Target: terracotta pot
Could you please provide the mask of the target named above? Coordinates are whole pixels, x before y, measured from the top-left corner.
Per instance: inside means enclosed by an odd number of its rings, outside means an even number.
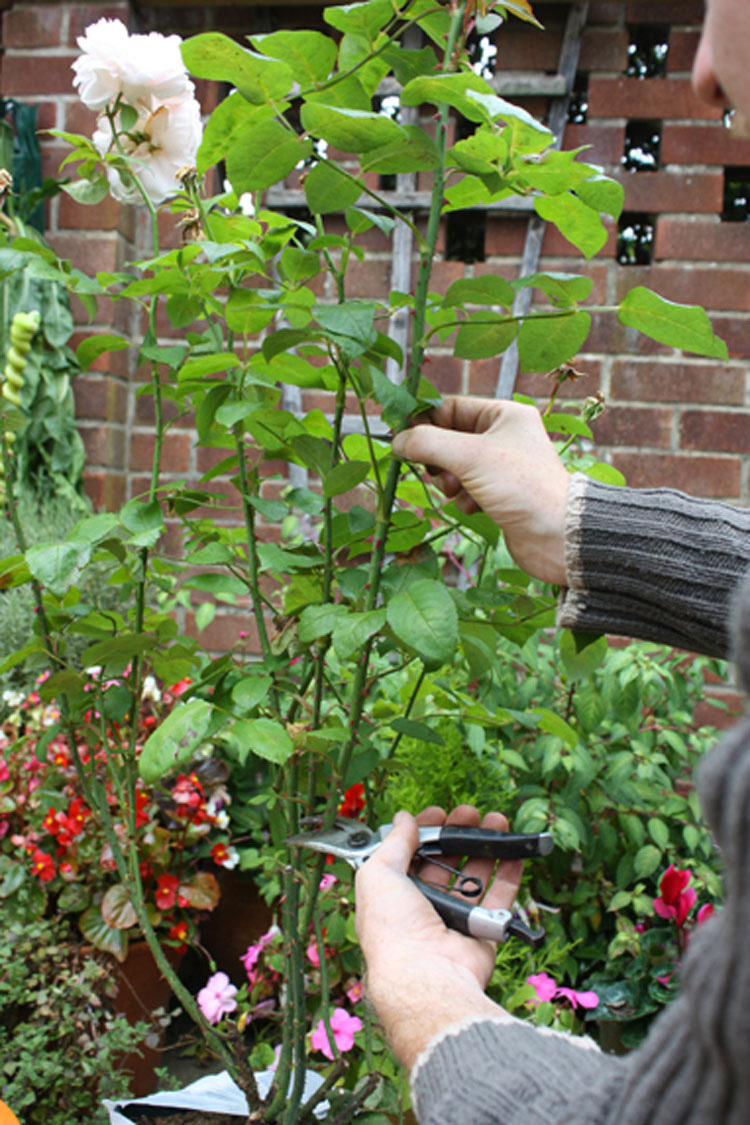
[[[141,1020],[150,1021],[151,1013],[158,1008],[167,1008],[171,993],[168,983],[159,970],[145,940],[130,943],[126,959],[123,963],[113,962],[112,976],[118,992],[111,1002],[114,1010],[124,1015],[132,1025]],[[140,1054],[135,1052],[123,1056],[119,1061],[120,1066],[133,1074],[131,1085],[134,1097],[143,1097],[153,1092],[156,1085],[155,1068],[161,1064],[162,1046],[152,1047],[144,1043],[139,1048]],[[175,968],[179,960],[179,955],[175,950],[166,948],[165,954]]]

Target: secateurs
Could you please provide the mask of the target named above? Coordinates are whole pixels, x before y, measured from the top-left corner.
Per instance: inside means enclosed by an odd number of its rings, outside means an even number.
[[[549,855],[553,848],[553,839],[550,833],[515,834],[468,826],[445,825],[419,827],[419,845],[414,859],[425,859],[444,867],[435,857],[442,856],[500,859],[525,859]],[[491,910],[463,900],[447,890],[410,874],[413,882],[431,903],[448,927],[470,936],[502,942],[515,935],[536,949],[545,939],[544,928],[532,930],[508,909]],[[305,847],[341,858],[357,869],[369,858],[392,828],[389,823],[373,830],[359,821],[338,817],[330,829],[319,828],[290,837],[286,842],[289,847]],[[484,887],[481,878],[448,868],[457,878],[451,890],[467,898],[476,898],[483,893]]]

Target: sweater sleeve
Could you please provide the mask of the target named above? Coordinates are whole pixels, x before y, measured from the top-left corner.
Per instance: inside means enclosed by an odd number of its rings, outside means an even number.
[[[604,632],[667,644],[712,656],[727,657],[729,645],[728,624],[731,596],[750,565],[750,510],[699,498],[668,489],[627,489],[602,484],[577,473],[571,483],[568,505],[565,549],[569,586],[561,595],[557,621],[563,627],[593,633]]]
[[[538,1029],[504,1013],[497,1019],[480,1019],[455,1025],[430,1043],[412,1070],[411,1085],[416,1116],[421,1125],[553,1125],[575,1121],[576,1125],[601,1125],[610,1120],[608,1107],[615,1103],[617,1092],[626,1078],[621,1060],[603,1054],[590,1039],[578,1038],[547,1029]]]

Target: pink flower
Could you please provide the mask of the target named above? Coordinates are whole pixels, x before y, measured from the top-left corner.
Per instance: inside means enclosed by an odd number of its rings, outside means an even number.
[[[245,953],[240,958],[247,973],[251,983],[255,983],[257,975],[254,971],[256,965],[264,949],[272,942],[278,931],[272,928],[260,937],[257,943],[249,945]]]
[[[595,991],[581,991],[557,985],[553,978],[545,973],[539,973],[528,977],[526,983],[531,984],[536,992],[536,998],[529,1001],[533,1005],[543,1002],[550,1002],[555,999],[564,999],[568,1001],[573,1009],[580,1007],[588,1009],[597,1008],[600,999]]]
[[[346,996],[353,1005],[362,999],[364,994],[363,981],[359,981],[346,990]]]
[[[654,899],[654,911],[661,917],[667,919],[673,919],[678,928],[682,927],[697,898],[696,891],[688,886],[692,873],[689,869],[677,869],[671,863],[660,880],[660,896]]]
[[[4,760],[0,759],[0,782],[7,780],[10,776],[10,772],[9,768]],[[324,878],[329,878],[328,876],[324,876]]]
[[[697,924],[702,924],[708,920],[714,913],[714,906],[711,904],[706,904],[699,909],[696,918]]]
[[[335,1007],[331,1014],[329,1024],[336,1048],[340,1053],[350,1050],[354,1044],[354,1034],[363,1028],[362,1022],[358,1017],[349,1015],[344,1008]],[[321,1019],[311,1034],[311,1045],[313,1049],[321,1051],[328,1059],[333,1060],[334,1056],[331,1048],[323,1019]]]
[[[317,967],[320,965],[320,958],[318,948],[316,941],[312,941],[306,949],[306,955],[312,964]]]
[[[215,1024],[219,1022],[223,1015],[228,1014],[235,1010],[237,1006],[236,998],[237,988],[231,984],[226,973],[218,972],[210,977],[206,985],[197,995],[197,1002],[203,1014],[210,1024]]]
[[[331,874],[324,874],[321,878],[319,888],[322,891],[326,891],[332,887],[337,881],[337,877]]]

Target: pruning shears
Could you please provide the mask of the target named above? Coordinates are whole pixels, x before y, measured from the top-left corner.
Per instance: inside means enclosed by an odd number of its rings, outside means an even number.
[[[415,859],[427,859],[441,867],[448,867],[434,858],[440,856],[500,859],[524,859],[548,856],[554,847],[551,833],[516,834],[470,826],[444,825],[440,826],[421,826]],[[490,910],[458,898],[444,889],[414,875],[408,876],[430,902],[448,927],[470,936],[504,942],[511,936],[519,938],[537,949],[545,938],[544,928],[532,930],[513,912],[503,909]],[[373,829],[359,821],[338,816],[330,829],[318,828],[292,836],[285,841],[288,846],[308,848],[341,858],[357,869],[370,857],[391,829],[391,823]],[[484,890],[483,881],[476,876],[464,874],[449,867],[451,873],[457,875],[452,890],[468,899],[480,897]]]

